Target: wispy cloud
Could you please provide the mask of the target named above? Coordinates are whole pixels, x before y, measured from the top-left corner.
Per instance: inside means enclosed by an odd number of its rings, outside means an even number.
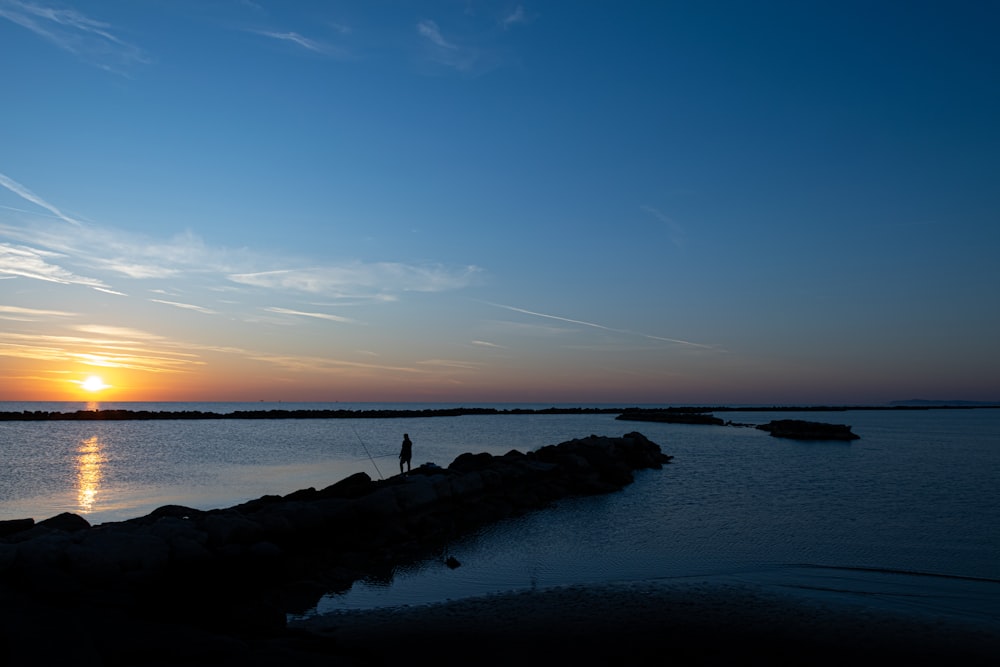
[[[94,288],[102,288],[107,289],[107,285],[101,280],[78,275],[49,261],[50,258],[58,256],[35,249],[3,243],[0,243],[0,275],[4,274],[69,285],[82,285]]]
[[[422,38],[428,59],[440,66],[466,74],[476,74],[491,68],[496,65],[481,47],[457,42],[453,39],[446,38],[437,24],[432,20],[422,20],[416,24],[417,33]]]
[[[11,338],[11,334],[0,333],[0,357],[10,357],[21,360],[26,360],[52,362],[65,362],[70,360],[64,348],[58,345],[47,345],[35,337],[23,337],[23,342],[6,340]]]
[[[576,330],[576,328],[565,325],[558,325],[549,319],[545,323],[537,322],[517,322],[510,320],[486,320],[482,322],[493,331],[502,332],[512,332],[518,335],[538,336],[543,337],[564,336]]]
[[[168,305],[187,310],[189,310],[205,314],[217,314],[217,311],[198,305],[180,302],[157,299],[148,299],[153,302]]]
[[[640,209],[652,216],[667,227],[671,234],[671,238],[675,246],[682,245],[684,238],[684,229],[671,218],[652,206],[644,205]]]
[[[414,26],[417,42],[424,60],[423,66],[430,66],[427,73],[439,73],[443,68],[466,76],[477,76],[503,66],[520,62],[517,47],[509,40],[512,29],[519,24],[528,24],[532,18],[520,3],[500,12],[492,11],[480,12],[469,6],[460,17],[453,14],[442,18],[442,24],[430,18],[424,18],[416,22]]]
[[[201,366],[205,363],[195,354],[182,349],[175,349],[171,342],[158,336],[144,335],[133,330],[121,330],[116,333],[113,328],[107,327],[103,331],[97,327],[88,332],[85,327],[77,327],[83,335],[61,335],[0,332],[0,356],[4,356],[62,363],[81,363],[85,365],[156,372],[179,372],[191,366]],[[156,350],[149,350],[146,345],[156,344]]]
[[[390,373],[410,376],[428,375],[434,372],[432,366],[382,364],[312,355],[285,354],[230,346],[207,345],[193,341],[176,340],[136,328],[94,324],[72,325],[70,334],[53,334],[33,332],[20,333],[0,330],[0,356],[59,364],[114,368],[152,373],[188,373],[211,364],[212,358],[219,355],[239,357],[247,362],[262,363],[285,371],[318,374],[334,374],[342,378],[345,373],[359,375]],[[4,307],[10,312],[18,312],[23,309]],[[374,358],[374,353],[361,353]],[[40,314],[48,311],[32,311]]]
[[[524,9],[522,5],[517,5],[512,11],[503,17],[501,24],[505,30],[518,23],[524,23],[527,19]]]
[[[443,36],[436,22],[432,20],[422,20],[417,25],[417,30],[420,35],[439,48],[450,50],[454,50],[459,47],[447,41]]]
[[[0,185],[25,200],[41,207],[47,210],[59,219],[76,226],[82,226],[82,223],[65,214],[56,207],[49,203],[26,187],[2,173],[0,173]]]
[[[156,241],[120,230],[87,224],[85,235],[61,225],[55,226],[37,221],[16,227],[0,223],[0,233],[36,248],[45,248],[47,252],[98,270],[133,279],[157,279],[177,276],[187,271],[218,267],[218,271],[226,270],[230,253],[209,249],[194,233],[186,232],[163,241]]]
[[[288,315],[325,320],[341,323],[354,324],[358,323],[356,319],[320,312],[308,312],[279,307],[269,307],[264,309],[269,312]]]
[[[100,260],[104,267],[109,270],[127,277],[136,279],[167,278],[175,276],[179,273],[178,269],[134,261],[134,259],[112,258]]]
[[[333,22],[329,22],[327,25],[333,30],[337,33],[341,35],[350,35],[353,31],[352,27],[343,23]]]
[[[100,287],[94,287],[95,290],[105,293],[117,296],[127,296],[127,293],[121,291],[108,288]]]
[[[306,37],[296,32],[283,32],[260,30],[254,30],[253,33],[276,40],[288,42],[314,53],[325,55],[338,55],[340,51],[328,44],[318,40]]]
[[[506,349],[505,346],[490,342],[486,341],[478,340],[470,341],[472,345],[494,349]]]
[[[180,359],[168,356],[155,356],[149,353],[140,355],[136,354],[108,353],[101,354],[89,353],[69,353],[67,357],[88,366],[107,368],[116,368],[156,373],[172,373],[188,371],[190,365],[201,366],[206,365],[203,361],[188,359]]]
[[[86,324],[73,327],[74,330],[84,333],[92,334],[107,337],[132,340],[163,340],[162,336],[137,329],[129,327],[112,326],[108,325]]]
[[[422,366],[434,367],[465,370],[479,370],[483,367],[481,363],[457,360],[439,359],[429,359],[415,362]]]
[[[304,260],[275,257],[245,249],[234,250],[209,247],[197,235],[187,232],[165,241],[158,241],[88,223],[86,236],[72,231],[70,227],[38,224],[14,226],[0,224],[0,235],[26,242],[22,244],[0,243],[0,277],[22,277],[66,284],[80,284],[117,294],[124,294],[102,279],[85,275],[84,271],[114,278],[144,281],[170,279],[175,288],[188,284],[201,291],[232,291],[250,287],[282,292],[298,292],[336,300],[339,307],[351,302],[390,303],[406,292],[437,292],[461,289],[476,283],[484,271],[475,265],[448,267],[438,264],[413,264],[351,260],[319,266],[240,271],[252,267],[299,264]],[[210,309],[186,304],[182,306],[206,312]],[[163,301],[176,306],[185,299]],[[184,292],[174,289],[171,294],[177,297]]]
[[[0,17],[8,20],[27,29],[58,47],[86,61],[109,71],[121,73],[123,68],[138,63],[149,62],[140,48],[118,37],[112,25],[92,18],[74,9],[62,9],[20,0],[0,0]]]
[[[542,313],[513,306],[489,302],[482,302],[492,306],[528,315],[597,329],[615,333],[639,336],[647,339],[678,344],[706,349],[714,349],[713,346],[672,338],[658,336],[622,329],[614,328],[595,323],[549,314]]]
[[[38,320],[52,317],[67,318],[75,317],[79,314],[65,311],[39,309],[0,305],[0,319],[19,321],[38,321]]]
[[[211,246],[189,230],[164,240],[92,223],[71,226],[40,213],[13,221],[0,221],[0,279],[44,281],[61,285],[80,286],[121,297],[139,293],[144,301],[209,316],[224,314],[237,321],[266,321],[271,324],[289,323],[294,318],[359,325],[365,322],[339,314],[342,307],[359,305],[374,306],[395,304],[409,292],[431,293],[465,289],[479,281],[484,271],[475,265],[412,264],[351,259],[317,264],[313,258],[291,257],[248,249]],[[60,300],[75,296],[52,291],[50,305],[73,310]],[[20,195],[30,190],[8,178],[2,184]],[[4,319],[31,317],[25,312],[0,311]],[[59,211],[46,202],[46,211]],[[262,313],[273,314],[264,320]]]
[[[483,271],[474,265],[452,270],[438,265],[414,265],[390,262],[352,262],[343,265],[302,269],[276,270],[228,275],[233,282],[260,287],[279,288],[308,293],[351,296],[382,291],[407,291],[434,292],[461,288],[470,285]]]
[[[237,0],[238,4],[249,9],[250,10],[257,13],[265,13],[264,8],[259,4],[250,0]]]
[[[132,278],[164,278],[177,276],[189,271],[221,270],[234,260],[228,252],[208,248],[200,237],[188,230],[165,240],[155,240],[123,234],[120,230],[96,229],[90,234],[92,238],[99,239],[104,249],[102,254],[90,254],[90,261],[104,269]],[[87,250],[74,242],[74,252],[81,253]]]
[[[407,366],[400,366],[375,364],[323,357],[262,354],[250,354],[251,358],[257,361],[268,363],[293,371],[328,372],[341,370],[346,368],[350,369],[399,372],[408,374],[425,373],[423,369]]]

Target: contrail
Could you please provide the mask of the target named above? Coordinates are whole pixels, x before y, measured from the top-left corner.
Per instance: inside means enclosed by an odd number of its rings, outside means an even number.
[[[80,222],[64,214],[56,207],[50,204],[27,188],[0,172],[0,186],[2,186],[24,199],[45,209],[64,221],[79,227],[84,226]]]
[[[657,336],[634,331],[612,328],[600,324],[542,313],[507,305],[484,301],[488,305],[530,315],[599,329],[612,332],[633,335],[637,335],[649,339],[680,344],[706,349],[712,349],[712,346],[692,342],[678,339]]]

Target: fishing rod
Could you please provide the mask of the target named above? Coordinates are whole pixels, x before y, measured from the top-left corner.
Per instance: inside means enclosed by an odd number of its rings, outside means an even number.
[[[352,428],[357,438],[361,444],[366,454],[372,463],[375,469],[379,476],[380,480],[384,478],[375,461],[362,438],[360,436],[355,426],[352,423]]]

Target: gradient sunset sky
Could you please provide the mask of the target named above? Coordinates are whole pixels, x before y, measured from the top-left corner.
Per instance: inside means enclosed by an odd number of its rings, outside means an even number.
[[[1000,400],[1000,4],[993,2],[590,2],[586,1],[284,2],[261,0],[0,0],[0,54],[4,72],[0,110],[0,400],[496,401],[703,404],[878,404],[908,398]]]

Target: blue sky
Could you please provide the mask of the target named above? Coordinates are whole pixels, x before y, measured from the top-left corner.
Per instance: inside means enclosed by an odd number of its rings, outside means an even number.
[[[0,58],[5,66],[0,144],[0,401],[81,398],[83,380],[97,374],[108,400],[398,400],[668,403],[877,403],[908,398],[1000,400],[1000,262],[1000,114],[998,4],[979,2],[433,2],[101,1],[70,3],[0,0]]]

